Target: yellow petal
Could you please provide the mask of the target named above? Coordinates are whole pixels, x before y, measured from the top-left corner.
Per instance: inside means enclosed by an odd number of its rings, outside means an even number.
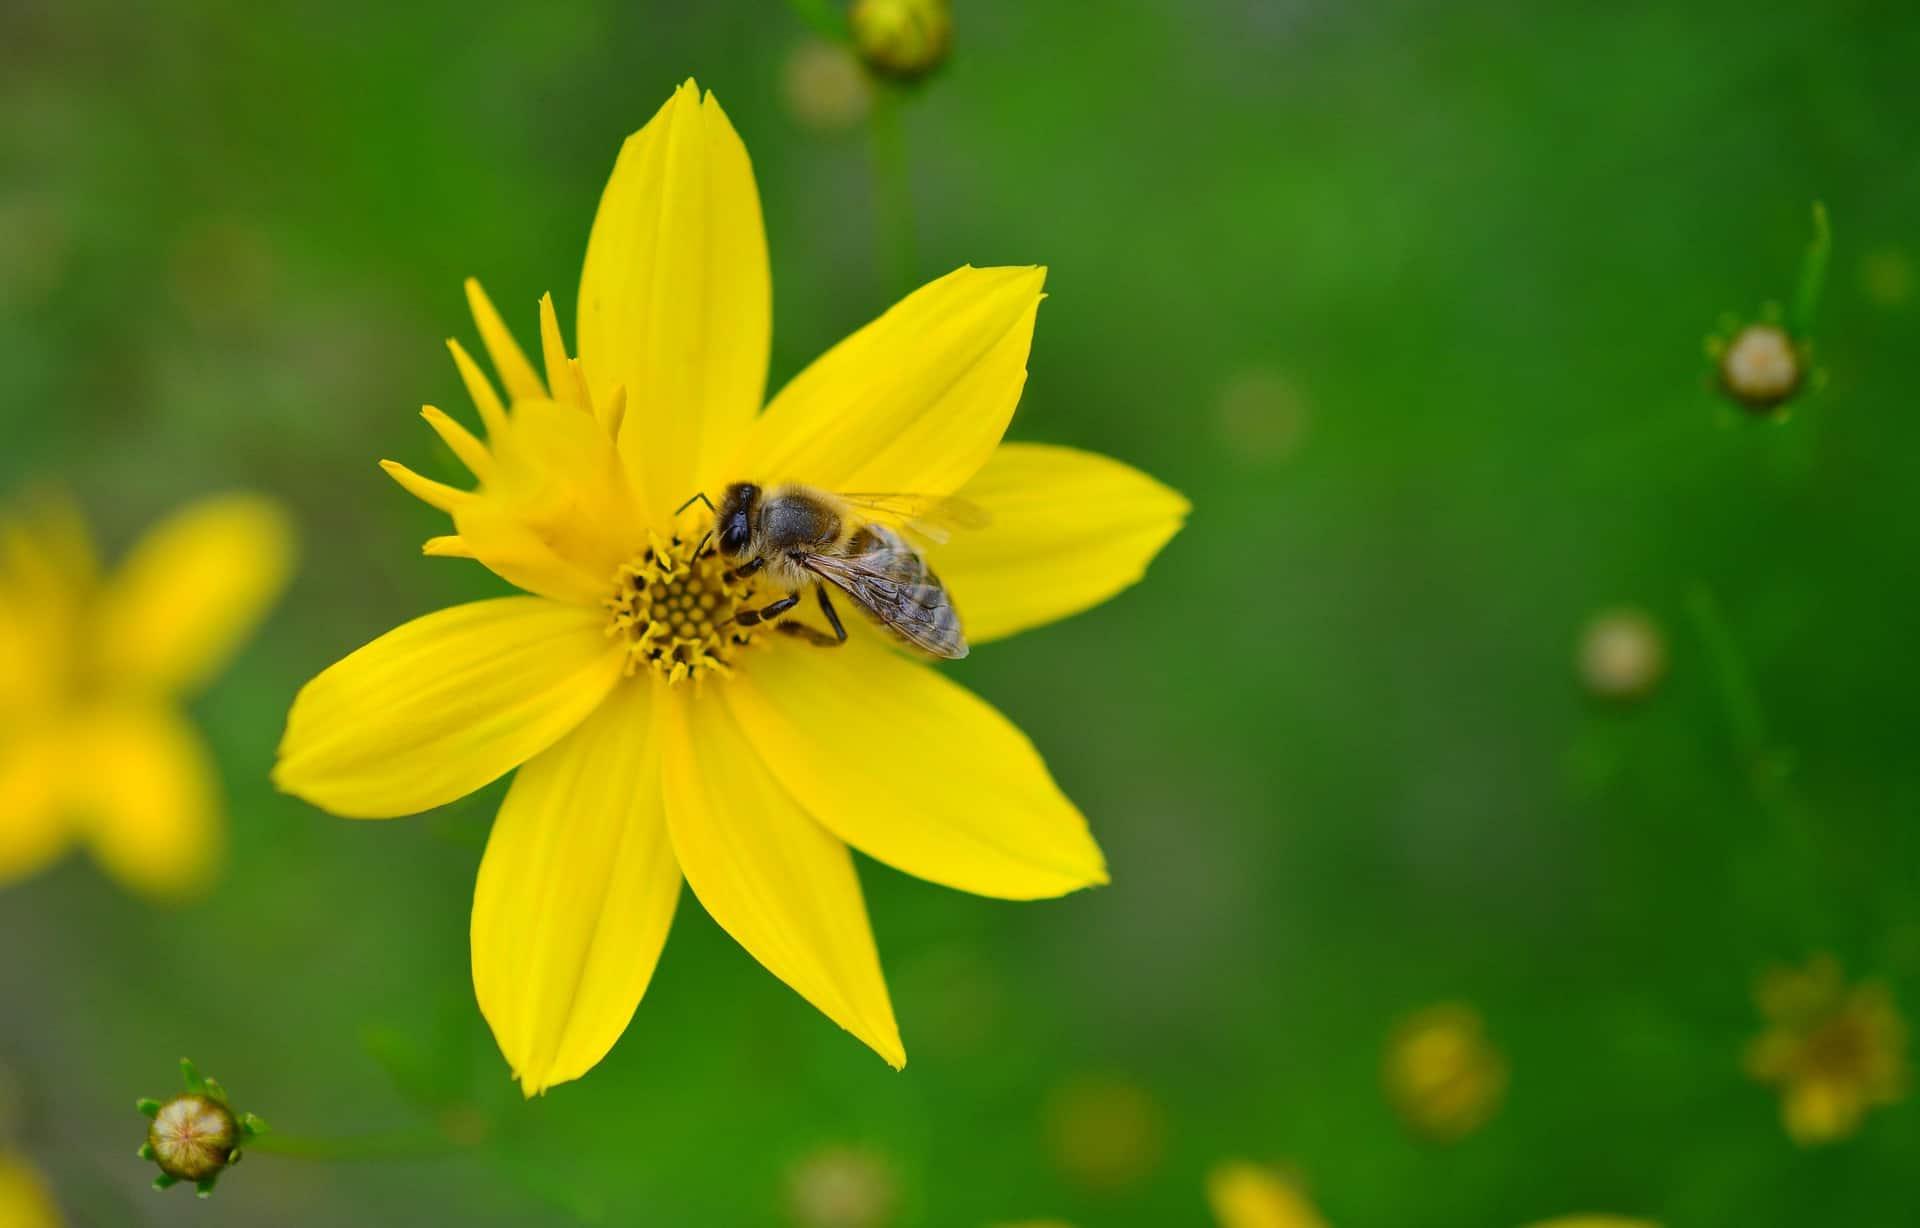
[[[20,514],[0,518],[0,649],[6,654],[0,667],[0,708],[40,709],[57,702],[66,687],[90,628],[84,625],[86,612],[98,593],[98,566],[93,547],[76,505],[55,491],[32,496]]]
[[[1207,1177],[1207,1197],[1219,1228],[1326,1228],[1326,1222],[1295,1185],[1270,1168],[1242,1161],[1229,1161],[1215,1166]]]
[[[7,1228],[59,1228],[62,1221],[51,1194],[39,1173],[23,1159],[4,1151],[0,1151],[0,1224]]]
[[[838,650],[802,646],[766,654],[723,690],[724,698],[759,755],[795,800],[831,832],[857,849],[904,872],[976,894],[1015,899],[1046,898],[1107,881],[1104,860],[1080,813],[1058,789],[1028,738],[991,706],[935,670],[882,646],[874,636],[856,636]]]
[[[273,774],[277,787],[339,815],[368,818],[411,814],[455,800],[508,772],[567,734],[602,702],[620,675],[625,651],[605,636],[606,613],[527,597],[509,597],[454,607],[411,621],[344,658],[307,684],[295,699]]]
[[[474,360],[456,339],[448,338],[446,344],[454,360],[459,374],[490,438],[505,425],[505,408],[498,393]]]
[[[486,349],[510,401],[547,398],[547,390],[476,278],[467,278],[465,288],[470,308]]]
[[[745,148],[718,103],[689,80],[622,149],[600,204],[587,246],[577,314],[579,351],[596,403],[605,404],[614,386],[625,386],[630,420],[621,445],[655,526],[665,528],[670,511],[690,496],[730,452],[762,404],[771,331],[771,290],[759,197]]]
[[[227,495],[201,500],[170,516],[137,543],[108,586],[98,631],[105,675],[118,681],[172,690],[200,685],[218,671],[283,591],[293,560],[293,539],[288,517],[277,502],[253,495]]]
[[[551,293],[545,294],[539,302],[540,324],[546,376],[552,400],[587,410],[592,410],[592,397],[584,382],[579,362],[567,355]]]
[[[218,865],[224,846],[218,783],[208,752],[200,736],[179,713],[157,704],[116,704],[91,713],[76,724],[75,776],[67,783],[76,817],[104,868],[131,888],[159,896],[180,897],[204,889]]]
[[[771,972],[898,1069],[905,1058],[851,857],[844,845],[807,816],[768,771],[715,695],[688,697],[670,691],[662,705],[665,801],[673,847],[687,883],[716,921]]]
[[[976,269],[966,266],[919,289],[809,366],[781,391],[754,425],[721,478],[803,482],[841,491],[953,493],[978,471],[999,443],[1020,396],[1045,269],[1030,267]]]
[[[57,730],[13,733],[0,746],[0,886],[31,875],[58,857],[69,843],[70,827],[63,809],[63,783],[75,775],[69,768],[69,740]]]
[[[661,797],[659,749],[651,727],[652,687],[642,679],[622,685],[577,729],[521,767],[498,814],[480,867],[471,922],[472,968],[477,999],[497,1041],[528,1097],[580,1076],[601,1060],[625,1029],[652,976],[679,894],[680,877],[666,831]]]
[[[477,559],[504,579],[530,592],[560,601],[597,607],[612,594],[616,570],[644,548],[645,534],[618,455],[603,426],[578,409],[543,400],[517,402],[493,443],[493,471],[488,480],[454,507],[453,516],[461,538]]]
[[[487,447],[462,425],[434,406],[428,405],[421,409],[422,417],[469,471],[476,477],[484,480],[491,473],[492,463]]]
[[[984,529],[956,532],[948,543],[926,549],[927,560],[951,592],[970,643],[981,643],[1073,614],[1104,601],[1141,578],[1148,563],[1181,526],[1190,506],[1183,497],[1132,467],[1105,457],[1062,447],[1011,443],[1002,445],[959,494],[992,517]]]

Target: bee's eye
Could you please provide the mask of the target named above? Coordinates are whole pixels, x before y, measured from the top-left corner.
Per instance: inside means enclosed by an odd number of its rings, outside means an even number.
[[[730,516],[719,532],[718,538],[720,551],[728,555],[737,555],[743,553],[747,548],[750,536],[748,518],[743,511]]]

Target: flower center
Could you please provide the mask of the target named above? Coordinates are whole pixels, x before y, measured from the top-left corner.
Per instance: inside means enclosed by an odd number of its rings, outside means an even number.
[[[622,639],[627,649],[626,674],[631,677],[643,668],[651,668],[675,684],[711,671],[727,676],[737,655],[753,641],[752,632],[732,622],[737,612],[751,604],[754,588],[751,580],[734,578],[729,567],[712,548],[695,557],[704,535],[689,542],[678,536],[666,541],[655,535],[644,553],[620,567],[615,577],[613,594],[605,603],[611,612],[608,634]]]

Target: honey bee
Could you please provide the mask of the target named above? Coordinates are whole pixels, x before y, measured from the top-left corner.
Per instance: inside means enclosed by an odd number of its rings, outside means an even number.
[[[715,515],[712,537],[721,557],[735,562],[733,576],[763,575],[786,595],[761,608],[739,611],[734,620],[745,628],[769,622],[783,632],[829,647],[844,643],[848,636],[829,595],[829,586],[839,591],[905,644],[937,658],[958,659],[969,653],[960,619],[943,584],[903,533],[877,517],[897,520],[917,534],[937,543],[945,540],[945,526],[976,527],[985,523],[985,514],[972,505],[951,497],[840,494],[788,483],[765,490],[748,481],[728,485]],[[833,634],[793,621],[774,622],[797,606],[810,587]],[[688,501],[713,504],[702,494]]]

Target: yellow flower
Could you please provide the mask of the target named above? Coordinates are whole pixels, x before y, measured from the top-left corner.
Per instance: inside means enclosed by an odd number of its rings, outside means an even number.
[[[1207,1196],[1218,1228],[1329,1228],[1326,1222],[1295,1179],[1268,1166],[1232,1159],[1216,1165],[1207,1177]],[[1575,1215],[1532,1224],[1528,1228],[1659,1228],[1652,1221],[1605,1215]]]
[[[468,296],[510,408],[459,345],[451,345],[485,428],[485,442],[431,406],[423,414],[479,482],[466,492],[386,464],[403,487],[451,515],[455,533],[427,542],[427,554],[475,559],[530,594],[454,607],[401,626],[321,673],[295,700],[274,778],[281,787],[345,817],[398,817],[453,801],[518,767],[480,864],[471,924],[472,969],[480,1007],[526,1095],[580,1076],[608,1052],[643,997],[685,878],[704,908],[762,964],[896,1067],[905,1060],[848,845],[911,874],[1003,899],[1052,897],[1107,880],[1102,853],[1026,738],[991,707],[853,617],[849,644],[831,649],[727,622],[735,610],[778,597],[696,550],[711,522],[688,498],[737,480],[796,481],[831,490],[961,494],[991,515],[990,526],[928,550],[976,645],[1089,607],[1131,583],[1183,520],[1185,500],[1123,464],[1066,449],[999,442],[1019,396],[1043,275],[1036,268],[961,269],[922,288],[812,364],[761,410],[770,336],[770,284],[758,196],[744,147],[715,100],[689,81],[622,149],[589,237],[579,299],[578,357],[567,355],[550,296],[540,303],[543,379],[473,282]]]
[[[1213,1215],[1220,1228],[1327,1228],[1326,1222],[1295,1181],[1275,1169],[1245,1161],[1233,1160],[1217,1164],[1207,1176],[1206,1191]]]
[[[1837,1141],[1855,1134],[1867,1109],[1903,1099],[1907,1088],[1906,1026],[1885,985],[1869,982],[1849,988],[1835,959],[1822,953],[1800,968],[1781,967],[1770,970],[1757,984],[1755,1001],[1770,1027],[1747,1048],[1746,1068],[1754,1079],[1780,1087],[1784,1127],[1795,1142],[1805,1146]]]
[[[1388,1043],[1383,1064],[1383,1080],[1388,1099],[1409,1129],[1441,1142],[1457,1141],[1476,1131],[1497,1112],[1509,1080],[1506,1059],[1487,1040],[1480,1014],[1465,1003],[1444,1003],[1415,1012],[1400,1023]]]
[[[0,752],[0,882],[16,880],[50,863],[77,838],[85,840],[103,865],[129,887],[157,896],[177,897],[206,885],[224,845],[217,778],[207,750],[180,708],[181,700],[216,674],[283,589],[291,558],[291,533],[279,506],[257,497],[231,494],[194,503],[161,523],[134,547],[116,574],[103,577],[78,512],[55,500],[0,527]]]
[[[58,1209],[40,1173],[22,1158],[0,1149],[0,1228],[57,1228],[62,1222]]]

